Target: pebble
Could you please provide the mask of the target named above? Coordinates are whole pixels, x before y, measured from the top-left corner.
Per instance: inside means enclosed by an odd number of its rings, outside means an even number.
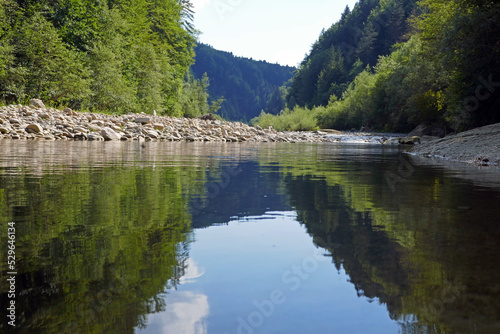
[[[121,139],[121,136],[112,129],[108,127],[101,129],[101,135],[106,141],[119,140]]]
[[[76,112],[69,108],[62,110],[45,107],[41,100],[32,100],[31,106],[13,105],[0,107],[0,130],[1,138],[8,139],[76,140],[107,141],[131,140],[142,141],[177,141],[242,142],[334,142],[338,141],[325,133],[301,132],[279,132],[271,127],[264,129],[259,126],[253,127],[240,122],[229,122],[217,120],[178,118],[167,116],[160,116],[143,113],[139,114],[115,115]]]
[[[29,124],[26,128],[26,132],[31,133],[39,133],[43,132],[43,127],[39,124]]]

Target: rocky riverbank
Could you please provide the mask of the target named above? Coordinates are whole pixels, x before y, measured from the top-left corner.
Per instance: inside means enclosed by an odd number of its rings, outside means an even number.
[[[23,140],[77,140],[100,141],[203,141],[226,142],[337,142],[338,140],[323,132],[279,132],[271,128],[263,129],[258,126],[254,127],[238,122],[226,122],[218,120],[211,120],[180,118],[142,114],[112,115],[76,112],[68,108],[61,110],[46,108],[42,101],[36,99],[31,101],[31,106],[13,105],[0,108],[0,138]]]
[[[430,157],[463,162],[471,163],[479,165],[500,165],[500,123],[499,123],[448,136],[444,138],[435,140],[412,147],[408,152],[409,154],[424,157]]]
[[[193,119],[143,114],[113,115],[77,112],[67,108],[63,110],[48,108],[39,100],[32,100],[30,106],[15,105],[0,107],[0,138],[20,140],[68,140],[91,141],[149,141],[250,142],[320,142],[389,144],[414,144],[408,153],[417,156],[438,158],[473,163],[481,165],[500,165],[500,123],[442,138],[417,132],[412,133],[408,136],[327,130],[311,132],[280,132],[271,128],[263,129],[258,126],[254,127],[238,122],[230,122],[208,119]]]

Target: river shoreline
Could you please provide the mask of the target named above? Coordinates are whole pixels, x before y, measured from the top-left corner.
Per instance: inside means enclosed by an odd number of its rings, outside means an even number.
[[[287,131],[283,132],[277,131],[271,127],[264,129],[258,126],[253,127],[240,122],[227,122],[214,119],[188,118],[181,118],[143,114],[111,115],[95,113],[77,112],[67,108],[60,110],[45,107],[41,100],[32,100],[31,106],[15,105],[0,107],[0,138],[19,140],[69,140],[92,141],[167,141],[208,142],[259,142],[318,143],[322,142],[345,143],[367,143],[380,144],[391,138],[395,138],[402,135],[349,132],[330,130],[295,132]]]
[[[362,132],[345,132],[333,130],[325,130],[310,132],[281,132],[271,128],[263,129],[258,126],[253,127],[240,122],[229,122],[211,119],[194,119],[144,114],[111,115],[95,113],[77,112],[67,108],[60,110],[52,108],[46,108],[42,101],[34,99],[30,106],[14,105],[0,107],[0,139],[27,140],[66,140],[89,141],[165,141],[208,142],[258,142],[319,143],[323,142],[338,143],[381,144],[414,144],[406,153],[415,156],[433,158],[470,163],[478,165],[500,165],[500,123],[441,138],[407,137],[403,134],[366,133]]]
[[[444,138],[417,145],[409,149],[406,153],[410,155],[429,158],[435,158],[448,161],[468,163],[483,166],[500,166],[500,123],[474,129],[453,135],[448,136]]]
[[[263,129],[258,126],[254,127],[238,122],[227,122],[218,120],[181,118],[143,114],[111,115],[95,113],[76,112],[68,108],[61,110],[46,108],[41,100],[33,100],[30,106],[15,105],[0,107],[0,138],[20,140],[72,140],[105,141],[195,141],[218,142],[335,142],[339,140],[324,132],[280,132],[271,128]]]

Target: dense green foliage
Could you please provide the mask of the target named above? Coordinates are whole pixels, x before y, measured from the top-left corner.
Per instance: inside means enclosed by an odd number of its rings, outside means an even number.
[[[247,121],[259,115],[262,110],[266,109],[267,103],[274,91],[290,79],[293,75],[294,68],[275,64],[271,64],[264,61],[256,61],[247,58],[237,57],[230,53],[216,50],[207,45],[200,44],[195,48],[196,60],[192,68],[195,75],[199,80],[205,72],[210,79],[210,85],[208,89],[212,102],[221,98],[225,99],[219,114],[229,120]]]
[[[472,186],[464,187],[444,172],[415,166],[405,158],[376,161],[354,151],[325,147],[294,144],[277,150],[273,155],[263,150],[259,156],[259,163],[271,173],[282,172],[286,191],[291,199],[289,203],[297,212],[297,219],[304,225],[316,246],[327,249],[336,268],[345,270],[358,295],[385,305],[392,319],[401,323],[401,333],[467,333],[473,332],[498,333],[498,316],[500,312],[497,301],[500,294],[496,287],[500,274],[494,265],[499,249],[497,241],[500,231],[494,222],[495,212],[489,209],[499,193],[497,188],[488,189],[486,196]],[[391,185],[388,181],[388,172],[404,176],[403,182]]]
[[[0,0],[0,100],[9,103],[24,103],[31,98],[40,98],[52,105],[68,105],[72,107],[121,113],[143,111],[151,114],[155,110],[159,113],[181,116],[188,109],[188,114],[201,114],[200,104],[206,104],[205,95],[187,96],[207,85],[197,80],[185,81],[185,75],[193,61],[194,54],[195,32],[191,24],[192,6],[189,1],[171,0],[158,1],[154,0],[106,0],[96,1],[84,0],[26,1]]]
[[[20,331],[43,333],[69,333],[73,332],[102,333],[130,332],[135,326],[144,326],[147,313],[164,309],[166,302],[156,295],[175,287],[185,270],[189,240],[190,222],[184,191],[194,180],[203,178],[202,173],[180,167],[158,168],[139,166],[122,168],[117,165],[100,169],[95,167],[70,169],[63,172],[47,171],[41,175],[31,174],[28,166],[23,175],[0,175],[0,216],[3,222],[1,230],[6,236],[7,222],[16,222],[17,292],[18,318]],[[7,286],[4,281],[0,284],[1,304],[5,309]],[[0,328],[9,328],[4,318]],[[7,238],[2,238],[2,246],[6,247]],[[1,266],[6,272],[6,259]]]
[[[270,126],[279,131],[308,131],[317,130],[317,118],[322,109],[318,108],[311,110],[297,106],[294,109],[284,108],[279,115],[275,115],[262,111],[259,116],[251,121],[252,124],[267,128]]]
[[[442,96],[438,102],[446,106],[444,113],[445,119],[454,129],[462,129],[500,122],[500,83],[500,27],[498,23],[500,19],[500,2],[489,0],[470,0],[438,1],[425,0],[421,2],[427,13],[416,20],[416,25],[419,30],[418,36],[422,41],[423,45],[420,51],[423,59],[419,63],[426,61],[435,65],[437,71],[434,77],[435,86],[428,86],[430,94]]]
[[[364,125],[378,130],[395,131],[409,131],[421,123],[436,124],[454,131],[459,131],[500,121],[500,82],[500,28],[497,23],[500,19],[500,4],[494,1],[426,0],[418,2],[418,7],[413,6],[414,1],[387,0],[383,1],[360,1],[351,13],[347,10],[342,20],[322,35],[296,75],[288,96],[287,104],[306,106],[316,118],[317,126],[341,129],[359,128]],[[371,24],[378,13],[402,13],[395,22],[390,16],[383,22],[391,22],[371,39],[365,34],[360,34],[356,49],[348,49],[342,39],[328,39],[324,36],[338,36],[345,26],[358,27],[360,23],[348,23],[359,19],[366,8],[372,8],[367,20],[362,25],[365,33],[372,31]],[[267,115],[266,123],[279,123],[282,116],[271,118]],[[372,47],[367,49],[363,46],[368,39]],[[409,20],[403,21],[411,11],[413,15]],[[399,28],[389,34],[394,25]],[[390,48],[388,43],[398,42]]]
[[[355,76],[367,65],[374,66],[379,56],[389,54],[392,46],[396,43],[401,41],[408,28],[406,20],[415,7],[415,0],[360,0],[351,12],[347,7],[340,21],[321,34],[318,40],[314,43],[310,52],[302,62],[296,75],[289,96],[289,100],[293,97],[297,104],[308,107],[327,105],[331,95],[341,96]]]

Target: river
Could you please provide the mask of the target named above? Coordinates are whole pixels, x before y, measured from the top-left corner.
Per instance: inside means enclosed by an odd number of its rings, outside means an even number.
[[[500,333],[500,171],[497,167],[447,166],[407,156],[398,148],[367,144],[199,143],[44,142],[1,140],[0,145],[0,253],[2,278],[0,282],[1,332],[32,333],[254,334],[350,333]],[[9,245],[16,260],[8,265]]]

